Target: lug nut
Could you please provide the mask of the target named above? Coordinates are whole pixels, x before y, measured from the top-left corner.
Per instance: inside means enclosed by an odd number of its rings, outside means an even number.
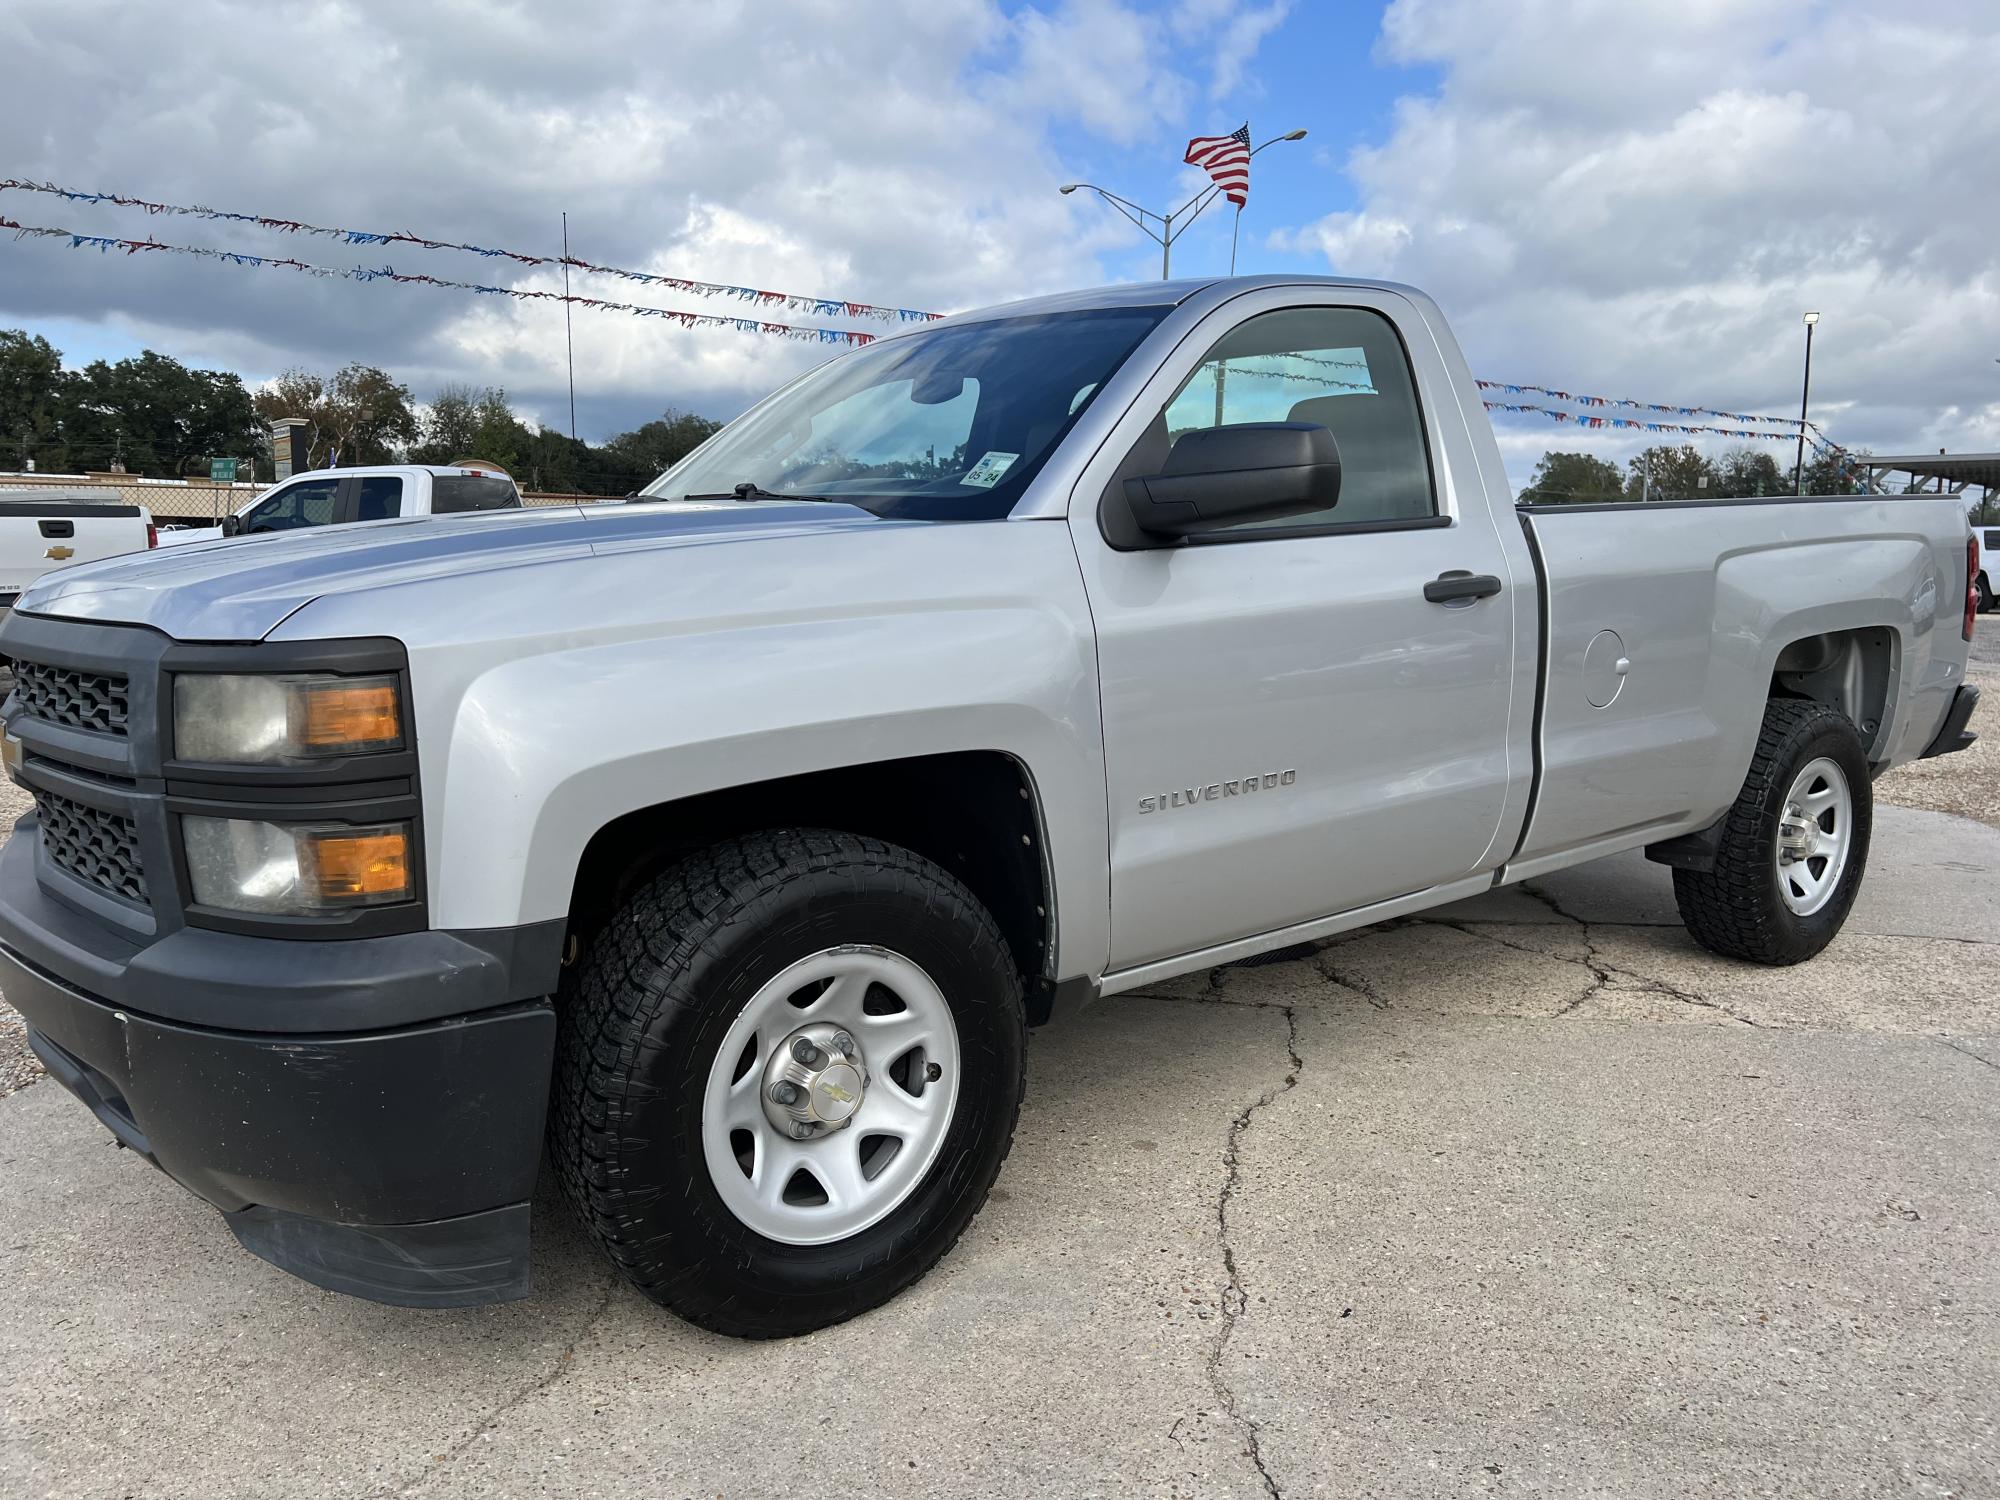
[[[789,1081],[781,1080],[773,1085],[770,1090],[770,1096],[773,1102],[784,1107],[789,1107],[797,1103],[800,1097],[800,1091],[797,1085]]]
[[[805,1121],[795,1121],[792,1126],[792,1134],[794,1138],[802,1140],[811,1137],[813,1133],[813,1128],[811,1124]]]
[[[795,1041],[792,1050],[794,1058],[803,1065],[810,1068],[819,1066],[823,1059],[823,1055],[818,1047],[808,1038],[802,1037]]]
[[[832,1039],[832,1045],[836,1051],[845,1056],[853,1056],[856,1051],[856,1045],[852,1035],[842,1031],[836,1033]]]
[[[935,1082],[942,1078],[942,1067],[934,1062],[926,1065],[926,1077],[928,1081]]]

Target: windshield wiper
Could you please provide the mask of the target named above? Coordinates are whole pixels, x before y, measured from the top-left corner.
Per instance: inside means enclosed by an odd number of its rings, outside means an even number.
[[[711,494],[690,494],[683,498],[688,501],[714,501],[734,499],[740,501],[764,500],[852,504],[852,500],[842,497],[821,495],[781,493],[767,490],[751,481],[734,485],[732,492]]]

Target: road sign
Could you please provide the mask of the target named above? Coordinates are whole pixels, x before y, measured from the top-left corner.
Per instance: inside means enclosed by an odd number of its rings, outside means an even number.
[[[236,475],[237,459],[212,459],[210,466],[210,481],[220,483],[233,483]]]

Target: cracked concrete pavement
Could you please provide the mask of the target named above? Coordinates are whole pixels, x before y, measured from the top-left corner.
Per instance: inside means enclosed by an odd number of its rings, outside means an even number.
[[[940,1269],[888,1308],[789,1344],[737,1344],[683,1326],[626,1289],[550,1198],[537,1206],[534,1299],[502,1308],[422,1315],[356,1303],[300,1284],[238,1250],[215,1214],[112,1144],[78,1104],[43,1082],[0,1103],[0,1496],[762,1495],[839,1485],[892,1496],[1031,1492],[1041,1496],[2000,1494],[2000,830],[1945,812],[1881,806],[1867,884],[1843,936],[1808,966],[1768,971],[1709,957],[1680,932],[1667,873],[1632,854],[1308,948],[1122,995],[1033,1040],[1028,1098],[1015,1150],[991,1202]],[[1914,797],[1985,816],[1976,793]]]

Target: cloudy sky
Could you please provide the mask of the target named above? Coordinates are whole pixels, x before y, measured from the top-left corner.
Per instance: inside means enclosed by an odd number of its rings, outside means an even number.
[[[1054,188],[1081,177],[1164,207],[1199,184],[1178,162],[1186,137],[1250,123],[1258,140],[1303,126],[1311,135],[1258,156],[1239,264],[1407,279],[1439,297],[1480,374],[1610,395],[1772,413],[1797,409],[1803,311],[1819,310],[1813,410],[1839,442],[1887,451],[2000,448],[1999,118],[1980,86],[2000,68],[2000,6],[1989,0],[1397,0],[1384,7],[1338,0],[568,0],[562,5],[471,3],[12,0],[0,10],[0,177],[550,253],[566,209],[576,253],[596,261],[700,279],[946,311],[1051,289],[1158,275],[1157,250],[1099,204]],[[152,255],[130,258],[0,237],[0,324],[44,333],[76,363],[148,347],[263,378],[292,365],[382,364],[424,396],[446,379],[496,385],[555,426],[567,422],[560,309],[384,283],[357,284]],[[819,349],[582,311],[574,320],[580,435],[599,439],[674,405],[728,417]],[[362,248],[15,192],[0,193],[0,216],[32,224],[490,282],[504,264],[405,246]],[[1516,417],[1500,429],[1517,480],[1549,445],[1627,455],[1637,442]],[[1175,248],[1180,273],[1226,270],[1229,221],[1217,212]],[[578,292],[702,311],[703,301],[587,277]],[[531,271],[510,285],[557,286]]]

